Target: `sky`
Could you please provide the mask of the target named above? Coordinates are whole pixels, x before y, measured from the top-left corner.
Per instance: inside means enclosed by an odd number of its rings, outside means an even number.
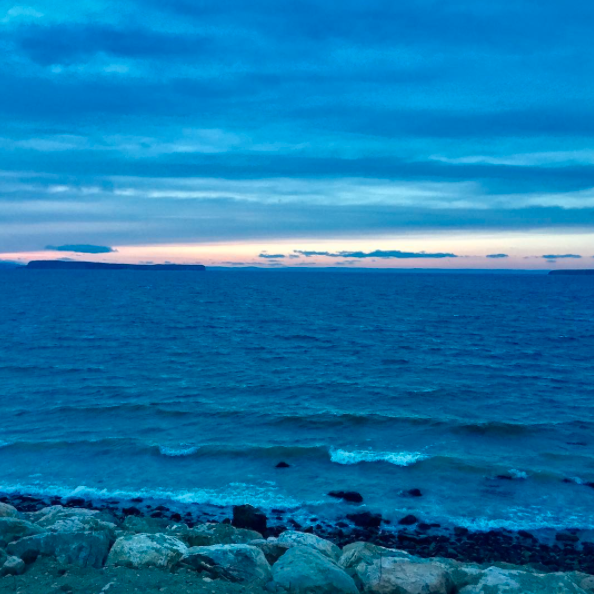
[[[315,0],[32,0],[23,3],[4,0],[0,5],[0,261],[63,258],[116,262],[192,262],[230,266],[323,266],[419,268],[594,268],[594,51],[592,47],[594,4],[580,0]]]

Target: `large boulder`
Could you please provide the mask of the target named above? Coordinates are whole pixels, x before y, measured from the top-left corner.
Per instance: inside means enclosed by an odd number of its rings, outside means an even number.
[[[391,556],[377,558],[369,563],[362,562],[354,568],[356,582],[364,592],[371,594],[450,594],[454,589],[454,584],[451,579],[446,565],[438,562],[415,559],[405,559]]]
[[[356,567],[362,563],[367,564],[373,563],[377,559],[383,557],[393,557],[408,560],[413,558],[411,555],[403,551],[383,547],[366,542],[357,542],[345,546],[339,559],[339,565],[345,569],[350,575],[354,575]]]
[[[93,517],[102,519],[101,514],[98,510],[90,510],[82,508],[66,508],[59,505],[44,508],[37,512],[30,514],[31,521],[42,528],[47,528],[55,524],[56,522],[75,518],[79,519]]]
[[[244,544],[230,544],[226,545],[218,545],[194,547],[189,549],[182,562],[194,568],[200,572],[205,572],[213,579],[219,578],[238,583],[263,586],[271,580],[272,576],[271,568],[263,553],[259,548]]]
[[[8,504],[0,502],[0,518],[7,517],[11,517],[16,518],[19,514],[17,510],[12,506]]]
[[[101,530],[95,532],[46,532],[25,537],[8,545],[9,554],[19,557],[26,562],[32,562],[39,556],[48,556],[55,557],[60,563],[75,565],[81,567],[102,567],[107,557],[112,540],[108,532]]]
[[[258,508],[248,505],[242,505],[238,506],[234,506],[233,511],[232,525],[237,528],[242,528],[256,531],[264,535],[267,530],[267,516]]]
[[[279,535],[277,541],[279,544],[293,546],[303,546],[311,548],[319,552],[336,562],[342,554],[340,548],[330,541],[323,539],[313,534],[294,531],[285,531]]]
[[[139,534],[152,534],[165,533],[168,527],[171,523],[169,520],[160,518],[141,517],[133,515],[128,515],[125,519],[122,525],[122,529],[128,532]]]
[[[574,582],[571,575],[562,573],[556,573],[542,574],[514,569],[506,569],[498,567],[490,567],[484,571],[481,578],[476,585],[471,585],[461,589],[459,594],[584,594],[588,592]]]
[[[358,594],[358,590],[352,578],[330,558],[312,547],[296,545],[289,549],[272,568],[274,586],[279,594]]]
[[[0,520],[0,547],[6,547],[6,545],[12,542],[24,537],[41,533],[43,529],[34,524],[22,519],[11,517],[2,517]]]
[[[110,551],[107,561],[107,565],[116,566],[122,566],[134,568],[156,567],[169,569],[180,561],[187,554],[188,548],[183,542],[176,538],[162,534],[151,535],[147,534],[138,534],[119,537]]]
[[[245,529],[236,528],[230,524],[214,523],[201,524],[186,530],[181,529],[174,530],[177,526],[171,528],[171,533],[178,532],[178,537],[191,547],[202,546],[207,546],[223,544],[247,544],[256,539],[262,539],[262,535],[256,531]]]
[[[266,558],[271,565],[274,565],[286,552],[290,548],[295,545],[288,543],[278,542],[278,538],[274,537],[270,537],[267,539],[257,539],[249,542],[250,545],[256,546],[263,552]]]
[[[25,565],[24,561],[17,557],[11,556],[10,555],[0,567],[0,577],[10,575],[14,576],[23,574],[25,570]]]

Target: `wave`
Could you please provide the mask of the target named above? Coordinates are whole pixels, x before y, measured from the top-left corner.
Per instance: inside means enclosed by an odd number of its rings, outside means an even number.
[[[352,465],[367,462],[387,462],[399,466],[409,466],[414,464],[419,461],[429,458],[428,455],[417,452],[377,452],[370,450],[351,451],[340,449],[331,448],[330,453],[330,458],[332,462],[344,465]]]
[[[180,446],[179,448],[175,448],[166,446],[159,446],[159,452],[165,456],[174,457],[184,457],[193,455],[199,451],[199,446]]]

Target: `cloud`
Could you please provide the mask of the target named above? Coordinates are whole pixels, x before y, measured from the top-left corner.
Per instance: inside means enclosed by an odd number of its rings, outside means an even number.
[[[82,244],[73,245],[51,246],[46,246],[46,250],[54,251],[67,252],[71,252],[89,254],[98,254],[113,253],[118,251],[113,248],[108,246],[102,246]]]
[[[294,250],[295,253],[306,257],[321,256],[339,258],[354,258],[358,259],[373,258],[390,258],[403,259],[426,258],[457,258],[457,255],[450,253],[405,252],[396,250],[384,251],[386,250],[376,250],[371,252],[353,251],[328,252],[322,251]]]
[[[548,260],[565,259],[581,259],[582,257],[581,255],[571,254],[563,254],[561,255],[544,255],[541,257]]]
[[[510,257],[506,254],[501,253],[499,254],[491,254],[486,256],[487,258],[498,259],[504,259]]]
[[[285,258],[285,255],[281,254],[274,254],[260,253],[258,257],[260,258],[269,259],[278,259]]]

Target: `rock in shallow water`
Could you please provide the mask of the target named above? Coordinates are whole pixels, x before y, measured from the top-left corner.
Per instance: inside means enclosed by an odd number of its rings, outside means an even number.
[[[250,505],[241,505],[233,507],[233,514],[232,525],[237,528],[243,528],[253,530],[265,535],[267,528],[267,517],[261,510]]]
[[[345,501],[355,503],[363,503],[363,498],[361,494],[357,492],[351,491],[332,491],[327,494],[331,497],[339,499],[343,499]]]
[[[19,514],[17,510],[12,506],[8,504],[0,502],[0,518],[7,517],[11,517],[16,518]]]
[[[17,557],[9,556],[0,568],[0,577],[10,575],[14,576],[23,574],[25,571],[25,565],[24,561]]]
[[[273,582],[277,592],[284,594],[359,594],[352,578],[330,558],[309,547],[295,546],[286,552],[272,568]]]
[[[10,543],[24,537],[40,533],[44,530],[41,528],[34,524],[18,518],[10,517],[2,517],[0,520],[0,547],[5,547]]]
[[[162,534],[151,535],[147,534],[138,534],[118,538],[109,553],[106,565],[137,568],[156,567],[169,569],[176,564],[187,554],[188,548],[183,542],[176,538]]]
[[[257,547],[244,544],[232,544],[228,545],[219,545],[196,547],[190,548],[182,560],[183,564],[188,565],[201,572],[205,572],[213,579],[219,578],[238,583],[253,585],[264,585],[270,581],[272,577],[271,567],[261,550]]]
[[[379,514],[375,514],[368,512],[360,512],[362,513],[348,514],[346,519],[352,520],[356,527],[367,528],[378,528],[381,524],[382,520],[382,516]]]

